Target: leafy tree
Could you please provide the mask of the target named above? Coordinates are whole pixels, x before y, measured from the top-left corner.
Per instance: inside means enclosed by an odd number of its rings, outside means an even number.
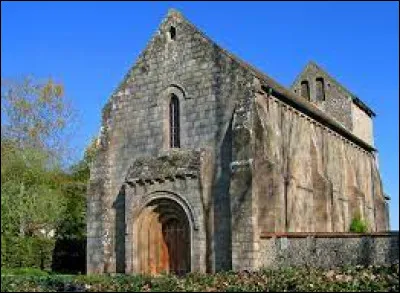
[[[41,82],[29,77],[27,77],[21,80],[1,79],[1,112],[2,116],[1,127],[1,135],[2,141],[6,139],[13,142],[21,149],[30,148],[38,149],[47,152],[51,155],[50,160],[54,157],[59,160],[69,151],[68,144],[69,136],[75,125],[76,114],[71,105],[64,95],[64,88],[62,84],[56,83],[51,79]]]
[[[64,97],[62,85],[54,83],[51,79],[43,83],[38,82],[27,77],[24,81],[7,80],[1,79],[1,111],[2,115],[1,126],[1,199],[2,265],[13,266],[27,265],[32,266],[48,267],[48,257],[52,252],[54,245],[54,235],[62,220],[68,206],[68,202],[62,187],[67,182],[71,180],[60,167],[64,152],[68,147],[66,135],[73,120],[73,111]]]
[[[2,265],[11,266],[30,266],[44,268],[49,266],[51,262],[51,255],[54,244],[52,237],[60,222],[61,216],[66,212],[66,201],[60,188],[59,178],[55,176],[59,171],[55,169],[49,169],[46,165],[48,155],[34,148],[21,149],[13,144],[2,142],[1,155],[1,199]]]
[[[71,167],[71,172],[69,175],[69,182],[63,185],[63,192],[67,200],[67,205],[66,212],[63,216],[62,221],[57,229],[56,244],[54,252],[54,260],[52,268],[55,271],[66,273],[85,273],[86,259],[86,193],[90,172],[90,166],[96,154],[96,139],[93,139],[86,149],[84,153],[83,159],[78,162]]]
[[[2,233],[10,233],[17,234],[21,236],[32,235],[39,233],[48,233],[57,227],[59,219],[65,208],[64,200],[54,174],[60,171],[45,168],[47,161],[47,155],[36,149],[21,149],[15,146],[10,145],[6,146],[2,145],[1,159],[1,205]]]

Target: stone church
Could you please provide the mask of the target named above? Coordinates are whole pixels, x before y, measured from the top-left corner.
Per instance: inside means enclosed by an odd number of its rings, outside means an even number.
[[[193,271],[208,272],[227,270],[258,269],[262,252],[259,248],[260,233],[325,232],[348,232],[353,218],[360,217],[366,222],[370,232],[388,231],[388,199],[384,194],[377,164],[377,153],[373,139],[373,111],[357,97],[317,65],[311,61],[298,76],[290,88],[285,87],[217,45],[174,9],[170,10],[154,35],[103,109],[97,156],[91,168],[87,206],[87,273],[157,273],[166,272],[180,274]]]

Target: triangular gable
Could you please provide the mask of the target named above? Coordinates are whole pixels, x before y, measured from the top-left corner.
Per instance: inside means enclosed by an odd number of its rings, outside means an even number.
[[[144,59],[146,54],[150,51],[153,46],[156,39],[155,37],[160,34],[161,28],[172,18],[188,21],[184,19],[184,18],[177,10],[173,9],[169,9],[168,12],[167,16],[163,18],[163,19],[156,30],[153,34],[145,47],[141,52],[128,71],[125,75],[122,80],[114,91],[112,95],[112,96],[124,89],[130,78],[133,75],[135,70],[138,70],[138,65],[140,61]]]
[[[331,82],[333,84],[345,93],[352,98],[353,102],[357,105],[363,110],[370,116],[372,117],[376,116],[376,115],[373,110],[360,100],[361,99],[351,92],[334,78],[326,71],[313,61],[309,61],[308,63],[303,70],[297,76],[291,86],[291,90],[297,84],[298,84],[305,74],[307,72],[312,68],[319,72],[320,75]]]

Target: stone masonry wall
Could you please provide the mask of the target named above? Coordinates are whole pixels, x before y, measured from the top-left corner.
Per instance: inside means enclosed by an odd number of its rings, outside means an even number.
[[[102,147],[91,171],[88,196],[88,216],[90,224],[88,226],[88,271],[105,272],[116,272],[116,240],[118,236],[115,230],[116,212],[113,206],[121,191],[127,171],[134,161],[140,156],[151,155],[155,156],[160,152],[168,149],[168,105],[171,92],[179,98],[180,106],[181,149],[191,149],[205,147],[210,149],[214,166],[210,169],[213,198],[208,216],[211,251],[209,256],[210,270],[230,269],[231,265],[231,216],[229,188],[230,184],[230,164],[232,160],[232,117],[238,98],[250,97],[249,90],[252,85],[252,75],[226,54],[178,13],[172,11],[162,23],[142,54],[103,109],[102,131],[99,142]],[[171,40],[168,34],[172,25],[176,30],[175,40]],[[214,220],[214,214],[218,215],[218,220]]]
[[[352,109],[353,129],[353,133],[360,138],[371,145],[372,146],[374,146],[373,127],[373,122],[371,117],[362,110],[359,106],[354,103],[352,103]]]
[[[327,268],[331,268],[348,265],[385,265],[399,263],[399,233],[388,235],[357,235],[349,236],[333,235],[300,237],[292,236],[282,236],[262,238],[260,241],[260,247],[261,255],[260,268],[277,268],[299,266],[303,266],[307,265],[312,267]]]
[[[253,187],[257,193],[258,223],[260,231],[275,232],[285,231],[290,232],[348,232],[352,218],[359,215],[368,222],[370,231],[386,231],[388,220],[383,209],[385,202],[380,179],[373,154],[366,151],[350,142],[334,132],[321,125],[316,121],[285,104],[275,97],[266,93],[257,93],[256,98],[256,110],[254,116],[255,155],[254,160],[256,168],[255,172],[265,174],[262,180],[256,180]]]

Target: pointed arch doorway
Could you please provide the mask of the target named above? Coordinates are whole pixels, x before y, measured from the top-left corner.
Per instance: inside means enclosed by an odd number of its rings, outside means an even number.
[[[185,212],[179,204],[170,199],[156,199],[148,204],[141,212],[136,221],[136,254],[139,273],[156,275],[164,272],[181,275],[191,272],[190,253],[191,242],[189,221]]]

